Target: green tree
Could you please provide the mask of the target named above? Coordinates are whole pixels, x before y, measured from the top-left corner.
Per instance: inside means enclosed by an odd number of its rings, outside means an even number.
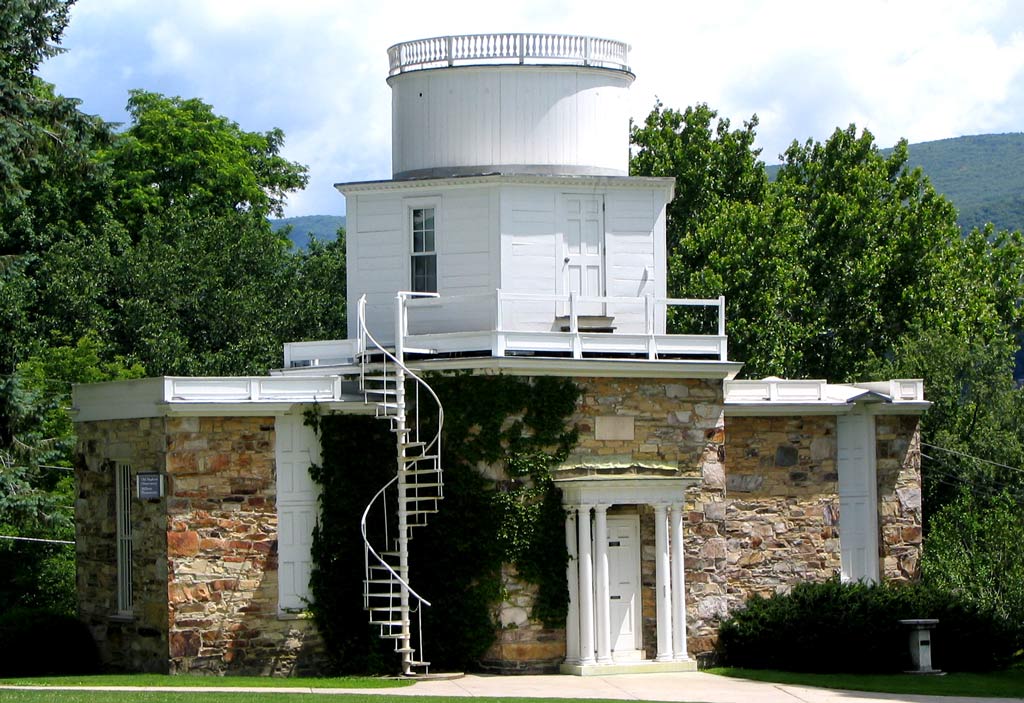
[[[143,374],[140,366],[127,366],[120,360],[105,363],[100,356],[102,346],[96,338],[85,337],[72,344],[45,348],[39,355],[19,364],[15,374],[4,382],[9,411],[10,441],[0,448],[0,535],[53,540],[73,540],[74,479],[69,459],[75,438],[69,413],[71,384],[135,378]],[[0,540],[0,611],[19,606],[51,609],[70,614],[74,612],[74,551],[65,545]]]
[[[308,178],[304,167],[279,156],[285,135],[277,128],[264,133],[243,131],[235,122],[214,113],[212,107],[198,99],[183,99],[135,89],[130,95],[127,107],[132,122],[105,156],[113,173],[112,188],[121,218],[130,229],[145,223],[148,216],[158,216],[167,209],[186,208],[195,215],[221,215],[232,211],[245,212],[264,219],[270,215],[282,216],[286,194],[305,186]]]
[[[347,282],[345,227],[340,227],[335,239],[326,242],[312,238],[305,250],[296,254],[298,258],[296,278],[293,285],[297,293],[293,307],[293,320],[295,328],[291,341],[334,339],[347,338]]]
[[[1024,554],[1019,548],[1019,540],[1024,527],[1024,517],[1020,509],[1020,499],[1005,492],[989,497],[980,496],[965,489],[956,500],[946,505],[934,516],[922,564],[924,575],[930,580],[978,607],[995,612],[1020,628],[1024,620]]]

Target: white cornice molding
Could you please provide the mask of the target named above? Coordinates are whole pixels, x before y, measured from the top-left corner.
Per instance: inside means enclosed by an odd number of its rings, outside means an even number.
[[[489,185],[552,185],[593,188],[642,188],[659,187],[672,190],[676,180],[671,177],[648,177],[528,174],[485,173],[480,175],[400,180],[385,180],[339,183],[334,185],[342,194],[380,192],[396,190],[424,190],[462,186]]]

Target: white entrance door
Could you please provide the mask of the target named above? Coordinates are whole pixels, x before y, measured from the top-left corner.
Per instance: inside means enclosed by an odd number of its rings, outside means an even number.
[[[641,648],[640,601],[639,516],[609,516],[608,521],[609,547],[609,562],[611,646],[613,657],[621,660],[636,657]]]
[[[604,233],[603,196],[564,194],[562,198],[563,206],[563,254],[561,264],[561,282],[563,294],[573,293],[586,297],[599,297],[604,295]],[[604,305],[590,304],[577,309],[580,315],[604,315]],[[562,314],[569,314],[567,307]]]

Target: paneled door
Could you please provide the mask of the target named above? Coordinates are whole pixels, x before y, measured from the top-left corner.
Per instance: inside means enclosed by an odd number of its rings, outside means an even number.
[[[614,658],[629,659],[641,648],[640,633],[640,591],[639,518],[635,515],[610,516],[608,520],[609,550],[609,581],[611,636],[611,647]]]
[[[604,295],[604,196],[596,195],[562,194],[562,254],[560,264],[562,294],[574,293],[586,297],[599,297]],[[578,309],[579,315],[604,316],[604,304],[589,304]],[[560,313],[569,314],[568,305]]]

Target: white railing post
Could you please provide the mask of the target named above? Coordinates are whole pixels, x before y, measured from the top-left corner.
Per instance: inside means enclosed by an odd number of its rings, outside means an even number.
[[[578,359],[582,358],[582,341],[579,333],[577,309],[577,296],[575,292],[569,292],[570,331],[572,335],[573,358]]]
[[[407,329],[405,317],[405,309],[404,298],[400,292],[396,297],[395,320],[395,355],[400,362],[404,362],[404,340]]]
[[[656,327],[655,320],[656,318],[655,299],[651,294],[645,297],[645,329],[647,336],[647,352],[649,360],[653,360],[657,358],[657,346],[655,337]]]
[[[445,38],[446,42],[446,53],[447,63],[449,67],[454,65],[453,50],[452,51],[453,37],[449,36]]]
[[[492,350],[493,356],[503,357],[506,351],[503,316],[503,300],[502,291],[499,287],[495,292],[494,323]]]
[[[720,354],[720,361],[727,361],[727,340],[725,336],[725,318],[726,308],[724,295],[720,295],[718,299],[718,334],[721,339]]]

